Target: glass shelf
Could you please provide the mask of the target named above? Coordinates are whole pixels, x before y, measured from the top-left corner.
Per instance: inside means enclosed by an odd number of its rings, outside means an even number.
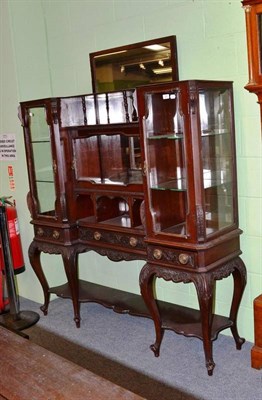
[[[169,233],[179,235],[186,236],[186,225],[185,223],[181,223],[167,228],[162,230],[164,231],[162,232]]]
[[[159,134],[152,136],[151,137],[149,133],[148,139],[150,140],[167,139],[174,139],[172,140],[182,139],[184,138],[183,133],[174,133],[175,132],[171,133]]]
[[[50,143],[50,138],[48,137],[44,138],[41,138],[37,140],[31,140],[32,145],[33,144],[38,143]]]
[[[41,183],[54,183],[54,180],[41,180],[37,179],[36,182]]]
[[[201,135],[202,137],[211,136],[215,136],[219,135],[230,134],[230,131],[227,129],[214,129],[212,130],[205,130],[201,131]]]
[[[137,169],[136,174],[124,173],[122,172],[118,174],[116,174],[108,178],[88,177],[87,176],[86,180],[94,184],[102,184],[121,185],[138,184],[142,184],[142,171]]]
[[[187,190],[186,183],[186,179],[177,179],[157,184],[151,186],[151,189],[156,190],[162,190],[181,191],[185,191]]]

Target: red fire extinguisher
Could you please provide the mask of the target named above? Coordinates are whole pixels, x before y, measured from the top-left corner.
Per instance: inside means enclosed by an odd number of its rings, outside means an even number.
[[[6,218],[8,235],[10,246],[10,250],[14,272],[14,274],[18,274],[24,271],[25,269],[24,261],[20,236],[19,225],[15,203],[10,201],[5,197],[0,199],[0,205],[5,207]],[[3,252],[3,243],[0,242],[0,311],[4,311],[3,310],[6,304],[7,300],[4,299],[4,291],[3,293],[4,282],[5,268]]]
[[[3,248],[2,239],[0,236],[0,313],[2,313],[5,309],[8,304],[9,304],[9,300],[5,295],[5,276],[4,263]]]

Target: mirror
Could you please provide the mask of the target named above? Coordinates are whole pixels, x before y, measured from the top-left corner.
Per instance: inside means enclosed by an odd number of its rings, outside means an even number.
[[[99,92],[97,93],[134,88],[141,85],[173,81],[178,80],[178,70],[176,40],[176,36],[170,36],[109,49],[92,53],[90,53],[90,58],[93,92]]]

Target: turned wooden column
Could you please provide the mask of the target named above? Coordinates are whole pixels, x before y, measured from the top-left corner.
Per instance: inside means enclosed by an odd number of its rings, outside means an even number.
[[[254,325],[255,343],[251,351],[251,364],[252,368],[261,369],[262,367],[262,293],[261,295],[254,299]]]

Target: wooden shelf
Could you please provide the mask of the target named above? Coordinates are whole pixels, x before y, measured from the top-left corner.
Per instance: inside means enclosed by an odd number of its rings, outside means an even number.
[[[150,314],[141,296],[136,294],[129,293],[124,291],[84,281],[79,279],[79,300],[81,303],[90,302],[94,302],[102,305],[118,313],[127,313],[134,316],[151,318]],[[196,337],[202,340],[203,339],[201,323],[201,315],[199,310],[193,309],[186,307],[162,301],[157,301],[158,306],[162,317],[162,327],[174,331],[179,334],[190,337]],[[213,315],[213,320],[211,340],[216,340],[219,332],[230,327],[233,323],[229,318],[218,315]],[[60,286],[50,288],[49,292],[57,295],[58,297],[72,299],[69,286],[67,283]]]

